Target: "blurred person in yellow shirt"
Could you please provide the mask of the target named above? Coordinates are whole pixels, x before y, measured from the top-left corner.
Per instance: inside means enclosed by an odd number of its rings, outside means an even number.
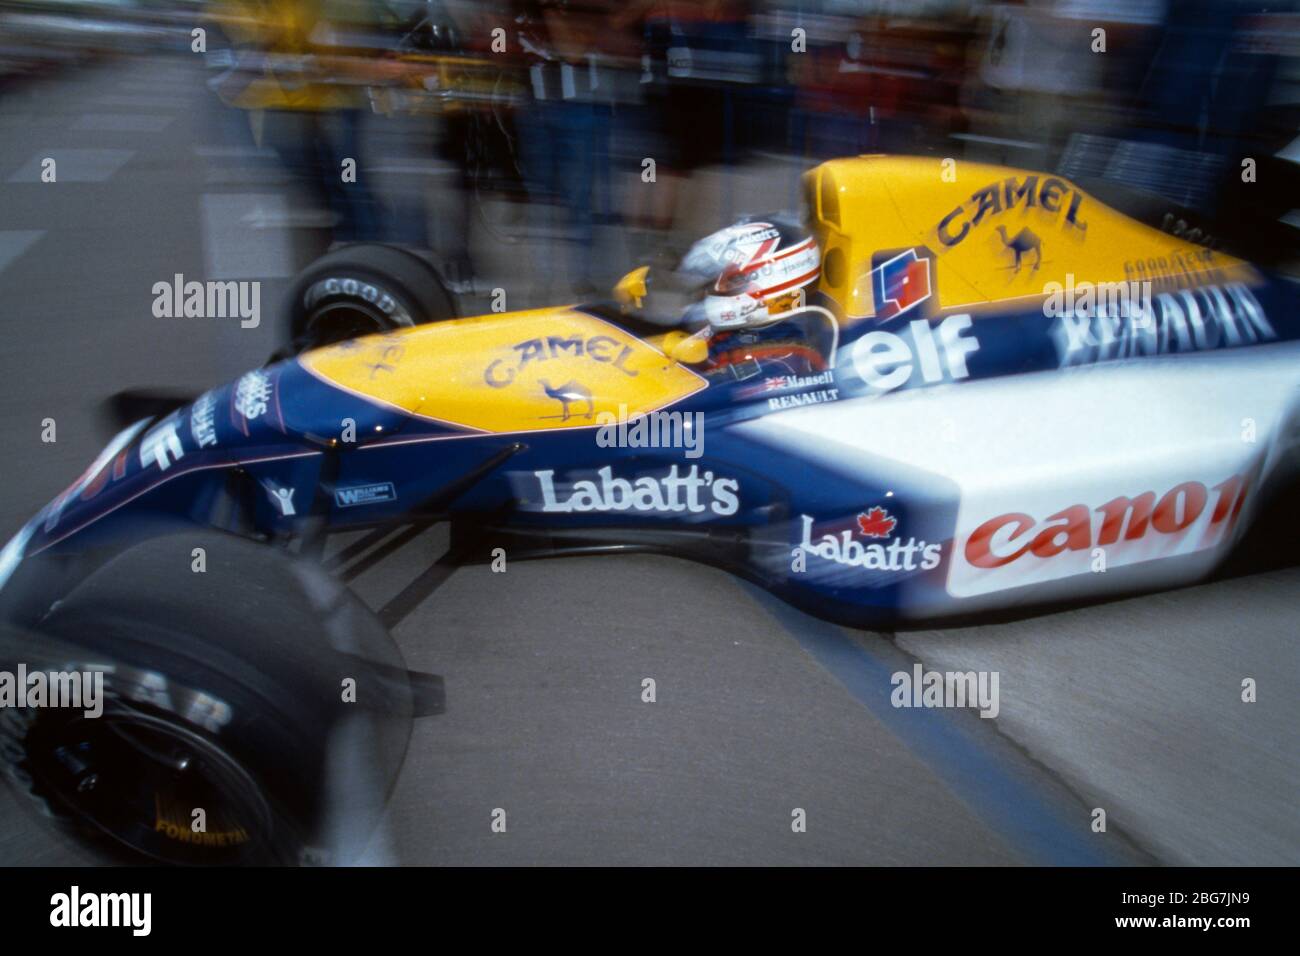
[[[246,111],[255,141],[274,150],[283,164],[319,210],[331,213],[335,241],[365,241],[379,238],[379,216],[362,167],[360,130],[365,91],[359,81],[383,74],[384,61],[361,48],[349,48],[323,0],[216,0],[212,17],[232,43],[233,66],[211,84],[226,105]],[[353,26],[367,15],[368,2],[353,3],[347,13]],[[344,164],[352,159],[355,176]]]

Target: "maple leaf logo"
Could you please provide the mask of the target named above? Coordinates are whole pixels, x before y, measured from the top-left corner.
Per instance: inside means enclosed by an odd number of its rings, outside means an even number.
[[[860,532],[864,537],[884,538],[889,536],[897,523],[896,519],[890,516],[887,511],[879,506],[875,506],[865,513],[859,514],[857,519]]]

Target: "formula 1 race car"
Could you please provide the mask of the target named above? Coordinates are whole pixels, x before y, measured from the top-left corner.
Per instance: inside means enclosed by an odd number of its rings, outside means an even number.
[[[406,672],[387,631],[437,586],[426,575],[373,612],[329,572],[404,530],[450,523],[449,565],[492,559],[647,550],[727,567],[809,613],[856,627],[891,628],[1188,584],[1217,570],[1294,477],[1300,404],[1297,287],[1236,258],[1123,216],[1062,177],[968,163],[947,177],[936,160],[866,156],[827,163],[806,174],[806,219],[820,249],[819,281],[770,324],[726,330],[675,327],[648,314],[645,271],[629,274],[609,302],[454,319],[431,271],[417,257],[389,247],[342,248],[308,271],[296,294],[288,355],[225,385],[128,425],[79,479],[28,522],[0,553],[10,660],[110,667],[111,705],[99,722],[32,708],[6,726],[5,753],[13,775],[50,810],[133,851],[167,861],[297,860],[338,832],[338,821],[376,813],[400,763],[411,716],[440,709],[438,679]],[[370,767],[363,793],[340,793],[320,784],[355,758]],[[196,837],[184,825],[191,806],[207,806],[208,836]],[[370,532],[322,564],[332,533]],[[339,740],[367,742],[339,756]]]

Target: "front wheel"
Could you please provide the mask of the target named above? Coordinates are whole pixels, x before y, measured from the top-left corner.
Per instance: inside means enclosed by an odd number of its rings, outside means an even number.
[[[120,666],[111,675],[103,711],[93,719],[64,709],[22,718],[4,732],[19,757],[16,768],[31,795],[42,802],[44,811],[109,857],[175,864],[261,864],[294,863],[307,843],[288,808],[274,806],[255,769],[222,735],[163,705],[133,700],[128,695],[148,692],[148,687],[132,686]]]
[[[361,336],[454,318],[456,314],[455,302],[435,269],[418,255],[399,247],[376,244],[357,244],[336,249],[310,265],[295,282],[288,300],[288,356]]]
[[[0,716],[0,762],[37,808],[99,857],[173,864],[284,864],[348,862],[360,856],[380,818],[405,754],[413,709],[411,686],[399,652],[375,615],[317,566],[291,560],[267,546],[207,533],[166,536],[125,551],[93,572],[29,631],[0,634],[0,663],[26,661],[27,670],[102,676],[101,714],[82,706],[7,708]],[[196,544],[204,549],[207,569],[197,574],[189,563]]]

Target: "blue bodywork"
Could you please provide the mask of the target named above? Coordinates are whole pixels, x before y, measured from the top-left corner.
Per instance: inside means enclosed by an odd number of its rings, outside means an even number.
[[[702,422],[703,454],[691,458],[682,448],[603,447],[594,427],[505,434],[475,432],[410,415],[332,386],[292,359],[249,373],[156,421],[140,423],[123,434],[82,478],[34,517],[0,556],[0,581],[27,558],[124,547],[181,521],[274,540],[324,530],[339,531],[425,517],[464,517],[495,529],[590,531],[605,543],[645,546],[721,563],[755,578],[792,603],[831,618],[877,627],[894,621],[905,608],[919,614],[946,604],[944,577],[955,534],[958,491],[944,476],[846,473],[824,468],[763,443],[741,425],[759,418],[864,398],[863,425],[890,412],[890,396],[926,386],[950,387],[952,401],[961,401],[961,382],[1012,377],[1104,362],[1157,363],[1185,353],[1254,349],[1300,339],[1294,284],[1272,279],[1249,288],[1243,285],[1166,291],[1135,335],[1123,319],[1045,318],[1042,309],[929,314],[919,311],[879,322],[783,324],[765,332],[717,337],[702,369],[709,386],[665,410]],[[815,536],[893,545],[888,527],[905,528],[911,546],[897,545],[889,569],[836,567],[818,574],[799,566],[809,518]],[[570,501],[576,482],[588,481],[604,495],[619,478],[629,484],[647,477],[666,497],[661,507],[546,511],[546,500]],[[355,441],[337,441],[339,421],[355,422]],[[874,509],[878,529],[870,538],[862,533]],[[237,410],[250,401],[259,406],[253,417]],[[696,508],[685,505],[694,484]]]

